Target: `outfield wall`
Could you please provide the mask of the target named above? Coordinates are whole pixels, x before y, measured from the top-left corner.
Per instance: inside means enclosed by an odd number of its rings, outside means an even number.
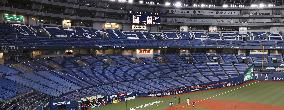
[[[257,80],[269,80],[276,81],[280,81],[284,80],[284,73],[280,72],[274,72],[272,73],[256,73],[254,74],[254,78]]]
[[[216,82],[212,82],[200,85],[196,85],[187,87],[177,88],[169,88],[169,90],[167,91],[158,91],[151,93],[134,93],[128,94],[130,93],[111,95],[113,96],[100,96],[100,99],[98,96],[88,97],[90,98],[85,98],[84,97],[85,101],[81,100],[82,101],[60,100],[54,100],[49,103],[49,105],[52,110],[69,109],[87,109],[99,107],[104,106],[108,104],[114,103],[118,103],[122,101],[129,100],[129,98],[134,97],[134,99],[137,97],[160,97],[174,95],[188,93],[197,91],[208,90],[217,88],[221,88],[225,87],[234,86],[244,83],[244,77],[245,76],[241,75],[240,76],[233,78],[225,80],[218,81]]]

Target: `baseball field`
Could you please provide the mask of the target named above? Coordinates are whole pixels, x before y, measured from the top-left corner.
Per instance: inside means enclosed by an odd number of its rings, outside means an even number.
[[[124,101],[116,104],[111,104],[100,108],[96,108],[93,110],[284,110],[284,82],[280,81],[253,81],[240,85],[236,86],[217,89],[214,89],[203,91],[194,92],[185,94],[171,96],[161,97],[142,98],[138,98],[133,100],[127,101],[127,105]],[[187,104],[187,99],[189,99],[191,103]],[[192,106],[192,102],[195,102],[194,107]],[[169,104],[172,103],[172,105]]]

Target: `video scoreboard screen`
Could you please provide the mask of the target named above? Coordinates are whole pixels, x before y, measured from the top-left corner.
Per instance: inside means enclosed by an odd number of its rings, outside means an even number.
[[[132,18],[132,22],[133,24],[146,25],[151,25],[160,24],[161,20],[160,19],[159,13],[143,12],[132,12],[130,13]]]

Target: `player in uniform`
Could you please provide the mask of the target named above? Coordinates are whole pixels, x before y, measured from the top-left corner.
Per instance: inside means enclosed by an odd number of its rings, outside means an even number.
[[[187,105],[190,106],[190,98],[187,98],[186,101],[187,101]]]

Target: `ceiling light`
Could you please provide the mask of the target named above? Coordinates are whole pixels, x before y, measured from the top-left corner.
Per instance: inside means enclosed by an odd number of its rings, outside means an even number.
[[[182,7],[182,3],[179,1],[177,1],[174,5],[175,7],[180,8]]]
[[[135,0],[128,0],[128,3],[132,4],[134,1]]]
[[[170,2],[166,1],[165,4],[165,6],[170,6],[172,4]]]
[[[259,8],[263,8],[267,6],[263,3],[260,3],[259,6]]]
[[[223,4],[223,6],[221,7],[226,8],[230,6],[227,4]]]

